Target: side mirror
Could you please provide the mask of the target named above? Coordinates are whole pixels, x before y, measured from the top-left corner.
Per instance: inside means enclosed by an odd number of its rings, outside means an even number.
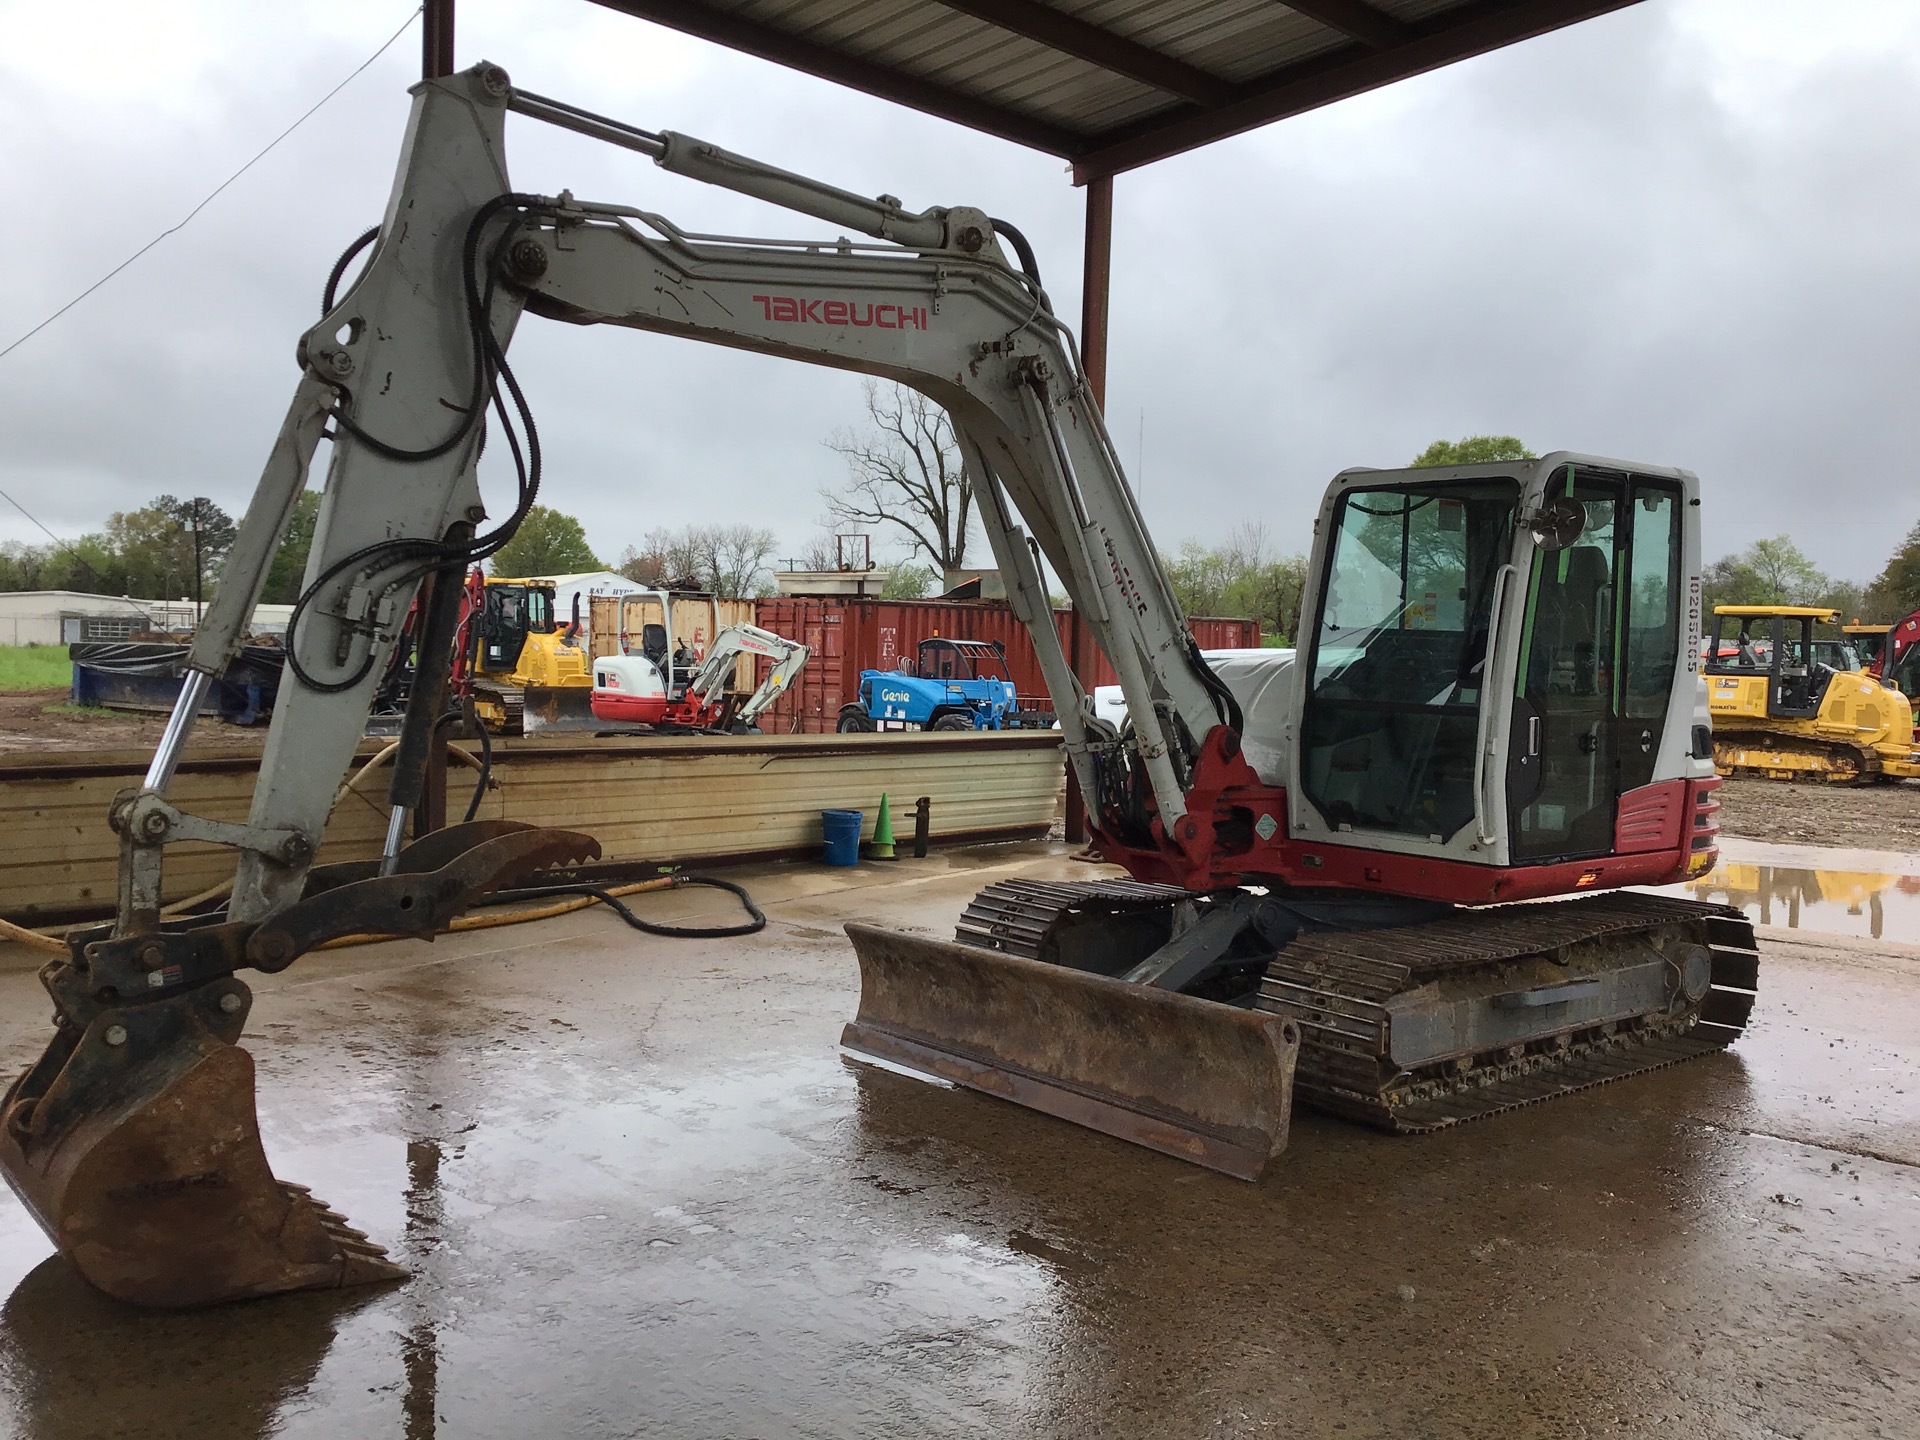
[[[1580,501],[1572,497],[1564,496],[1548,500],[1532,518],[1530,524],[1531,537],[1538,548],[1551,553],[1570,547],[1586,528],[1586,508]]]

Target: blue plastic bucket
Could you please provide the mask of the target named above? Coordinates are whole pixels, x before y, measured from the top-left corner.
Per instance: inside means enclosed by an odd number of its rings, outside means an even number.
[[[823,861],[830,866],[852,867],[858,864],[863,822],[863,812],[855,810],[828,809],[821,812],[824,837]]]

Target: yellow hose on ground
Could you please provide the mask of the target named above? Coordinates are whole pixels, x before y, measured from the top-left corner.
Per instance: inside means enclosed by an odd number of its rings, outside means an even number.
[[[69,951],[63,940],[0,919],[0,937],[43,950],[64,955]]]

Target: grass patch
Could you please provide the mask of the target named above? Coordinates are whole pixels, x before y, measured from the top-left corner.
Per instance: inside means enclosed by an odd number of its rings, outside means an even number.
[[[87,706],[67,702],[53,704],[42,707],[42,713],[104,719],[122,718],[121,713],[103,706]]]
[[[71,663],[65,646],[31,645],[27,646],[0,646],[0,692],[18,692],[70,686],[72,681]]]

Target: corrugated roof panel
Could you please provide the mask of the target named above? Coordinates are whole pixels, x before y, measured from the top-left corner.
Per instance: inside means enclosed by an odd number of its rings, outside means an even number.
[[[730,8],[782,30],[979,99],[1089,135],[1177,104],[1163,92],[928,0],[747,0]]]
[[[1346,28],[1301,14],[1279,0],[1050,0],[1006,8],[998,25],[969,12],[999,9],[985,0],[624,0],[596,1],[1072,158],[1083,177],[1129,168],[1630,4],[1640,0],[1365,0],[1372,7],[1334,15]]]

